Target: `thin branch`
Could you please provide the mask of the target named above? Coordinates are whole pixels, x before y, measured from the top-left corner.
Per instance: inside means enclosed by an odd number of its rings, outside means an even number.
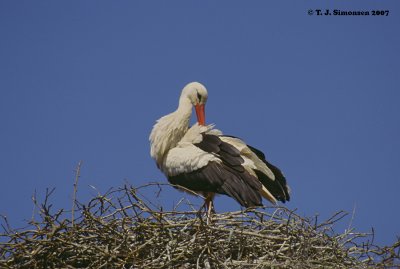
[[[80,172],[82,163],[82,160],[80,160],[75,170],[75,178],[73,186],[73,196],[72,201],[71,218],[71,225],[74,226],[75,219],[75,215],[76,197],[78,185],[78,181],[80,176]]]
[[[53,210],[50,201],[50,196],[54,190],[47,189],[44,201],[39,207],[39,213],[26,229],[13,229],[5,217],[0,216],[0,221],[4,231],[0,235],[0,268],[14,269],[19,268],[179,268],[371,268],[398,268],[400,261],[400,242],[398,237],[392,246],[379,247],[373,244],[374,233],[362,233],[349,229],[336,235],[333,227],[347,214],[341,211],[324,221],[300,216],[293,210],[282,207],[264,207],[214,214],[212,223],[208,225],[201,219],[197,217],[198,206],[193,205],[187,199],[173,199],[179,201],[171,208],[163,208],[156,206],[158,197],[164,189],[174,187],[167,184],[152,183],[137,188],[127,185],[99,194],[86,203],[78,203],[76,195],[81,162],[78,163],[75,175],[73,202],[73,211],[79,208],[81,212],[78,217],[62,209]],[[149,193],[155,197],[145,197],[142,193]],[[185,211],[178,211],[181,207],[190,208]],[[34,194],[33,203],[39,205]],[[190,207],[183,206],[186,202]]]

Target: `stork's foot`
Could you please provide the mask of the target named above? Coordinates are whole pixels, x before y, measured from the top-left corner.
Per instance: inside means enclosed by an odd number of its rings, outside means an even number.
[[[204,211],[203,210],[207,211],[206,212],[206,221],[207,225],[211,224],[212,220],[212,215],[215,214],[215,211],[213,203],[214,194],[210,193],[205,194],[206,198],[204,203],[201,207],[197,213],[198,216],[201,220],[201,216]]]
[[[215,195],[214,193],[208,193],[206,196],[205,204],[207,209],[207,225],[211,224],[212,220],[212,214],[215,214],[215,211],[213,203],[213,199]]]
[[[214,213],[215,215],[215,210],[212,202],[211,200],[211,204],[207,207],[207,219],[206,221],[207,225],[211,224],[212,222],[212,217]]]

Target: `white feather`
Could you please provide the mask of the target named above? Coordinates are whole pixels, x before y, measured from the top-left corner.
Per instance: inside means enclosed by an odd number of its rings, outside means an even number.
[[[188,127],[194,103],[199,102],[198,98],[198,94],[201,93],[202,97],[201,103],[205,103],[207,99],[207,92],[204,86],[196,82],[192,82],[185,86],[181,94],[179,101],[179,105],[176,111],[160,118],[156,123],[153,128],[149,138],[151,146],[150,154],[156,161],[158,167],[165,172],[170,171],[174,173],[177,171],[183,171],[181,166],[185,165],[186,162],[191,167],[205,163],[211,157],[208,157],[204,160],[199,161],[200,155],[193,155],[194,159],[192,164],[190,164],[190,158],[185,162],[178,156],[174,156],[174,152],[170,153],[171,150],[176,149],[182,154],[184,149],[189,147],[183,142],[194,143],[201,142],[201,133],[211,129],[213,125],[203,126],[196,124],[190,129]],[[189,152],[184,152],[185,157],[189,157],[191,151],[189,148]],[[167,164],[174,165],[173,167],[169,168]],[[167,156],[170,156],[171,160],[167,160]],[[178,146],[181,141],[183,143]]]
[[[230,144],[240,151],[241,155],[245,162],[242,165],[248,168],[255,169],[256,169],[262,172],[266,175],[273,180],[275,180],[275,176],[274,174],[263,161],[258,158],[258,156],[247,147],[247,144],[238,138],[236,138],[223,136],[219,138],[225,142]]]
[[[210,161],[221,162],[221,160],[214,155],[206,152],[195,146],[191,143],[187,142],[180,142],[178,146],[174,148],[169,151],[162,166],[162,169],[165,174],[169,176],[175,176],[179,174],[185,173],[189,173],[197,170],[207,165]]]
[[[228,143],[237,149],[244,161],[242,165],[246,170],[250,174],[257,178],[256,170],[260,171],[269,177],[270,179],[275,180],[275,175],[267,165],[241,140],[237,138],[223,136],[222,132],[211,125],[203,126],[195,123],[189,130],[189,124],[193,106],[202,109],[206,103],[208,95],[207,91],[203,85],[197,82],[193,82],[186,85],[182,91],[179,101],[179,105],[176,111],[161,118],[157,121],[153,128],[149,138],[151,146],[151,155],[156,161],[158,167],[169,177],[192,172],[202,168],[212,162],[222,163],[222,159],[218,158],[218,154],[209,153],[194,145],[201,142],[204,133],[218,136],[223,142]],[[273,203],[277,203],[276,199],[266,187],[262,185],[259,191],[261,195]]]

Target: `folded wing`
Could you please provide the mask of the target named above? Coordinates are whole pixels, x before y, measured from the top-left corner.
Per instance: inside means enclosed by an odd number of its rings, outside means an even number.
[[[279,169],[267,162],[263,153],[252,147],[247,145],[239,139],[234,137],[223,136],[220,131],[211,128],[214,126],[201,126],[197,124],[191,127],[176,147],[169,151],[164,161],[162,169],[172,184],[179,185],[196,192],[213,192],[227,195],[233,198],[243,206],[247,207],[262,205],[261,195],[273,203],[278,200],[284,202],[289,200],[289,193],[285,178]]]

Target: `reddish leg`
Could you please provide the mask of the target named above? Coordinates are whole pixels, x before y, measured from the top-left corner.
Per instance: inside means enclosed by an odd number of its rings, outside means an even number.
[[[207,225],[211,223],[211,214],[214,213],[215,213],[213,202],[213,201],[215,194],[213,193],[206,193],[205,196],[206,197],[205,202],[206,207],[207,211]]]

